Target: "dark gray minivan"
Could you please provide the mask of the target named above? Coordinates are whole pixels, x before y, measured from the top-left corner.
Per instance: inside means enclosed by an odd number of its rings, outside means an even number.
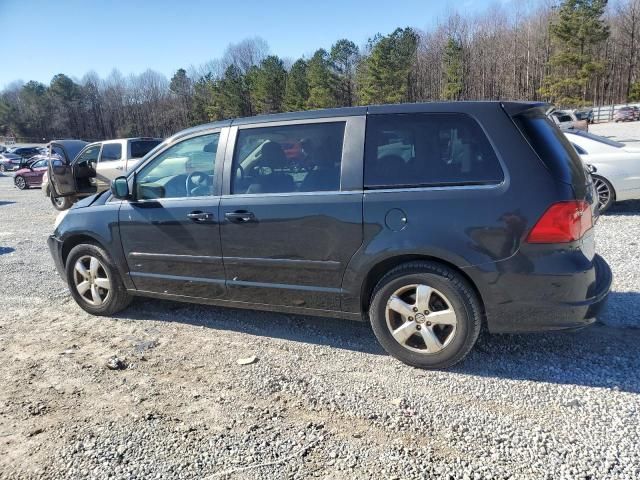
[[[545,115],[547,104],[521,102],[453,102],[360,107],[271,115],[213,123],[185,130],[166,140],[126,177],[116,178],[110,190],[77,203],[60,222],[48,242],[57,266],[79,306],[95,315],[110,315],[126,307],[134,295],[226,306],[327,316],[369,321],[378,340],[389,353],[409,365],[440,369],[460,361],[472,348],[484,323],[490,332],[521,332],[579,328],[593,322],[609,291],[612,279],[608,264],[595,253],[593,225],[598,215],[590,178],[577,154],[557,127]]]

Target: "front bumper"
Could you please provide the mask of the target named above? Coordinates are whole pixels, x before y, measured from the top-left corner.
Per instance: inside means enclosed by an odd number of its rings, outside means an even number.
[[[62,250],[63,246],[63,242],[54,235],[50,235],[47,240],[48,246],[54,261],[58,273],[66,284],[66,280],[65,267],[64,269]]]

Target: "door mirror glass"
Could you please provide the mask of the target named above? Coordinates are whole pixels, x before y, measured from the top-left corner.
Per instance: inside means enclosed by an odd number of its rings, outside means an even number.
[[[111,192],[115,198],[123,200],[128,199],[130,195],[128,182],[127,177],[121,176],[113,180],[111,184]]]

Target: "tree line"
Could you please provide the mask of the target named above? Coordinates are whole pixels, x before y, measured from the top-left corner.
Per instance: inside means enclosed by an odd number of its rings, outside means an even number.
[[[496,5],[479,14],[462,15],[455,12],[429,30],[402,27],[386,35],[377,34],[360,46],[347,39],[339,39],[328,49],[317,49],[312,55],[293,60],[270,53],[265,40],[253,38],[229,45],[223,57],[198,67],[179,68],[170,79],[152,70],[126,77],[115,70],[105,79],[92,72],[77,80],[63,74],[55,75],[48,85],[35,81],[13,83],[0,92],[0,134],[31,139],[78,138],[90,140],[141,135],[166,136],[188,126],[222,119],[288,111],[372,104],[443,100],[488,99],[519,99],[548,101],[562,108],[640,101],[640,0],[621,0],[611,5],[605,0],[564,0],[554,3]]]

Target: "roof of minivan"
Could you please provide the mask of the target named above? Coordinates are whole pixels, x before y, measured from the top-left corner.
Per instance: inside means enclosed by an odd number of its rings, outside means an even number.
[[[234,125],[246,125],[258,123],[337,117],[355,116],[372,114],[421,112],[453,111],[460,112],[474,109],[481,105],[498,105],[505,109],[511,116],[533,108],[548,107],[548,103],[531,101],[458,101],[456,102],[437,102],[415,103],[392,104],[334,108],[261,115],[224,120],[195,126],[176,133],[171,138],[178,138],[200,131],[226,127]]]

